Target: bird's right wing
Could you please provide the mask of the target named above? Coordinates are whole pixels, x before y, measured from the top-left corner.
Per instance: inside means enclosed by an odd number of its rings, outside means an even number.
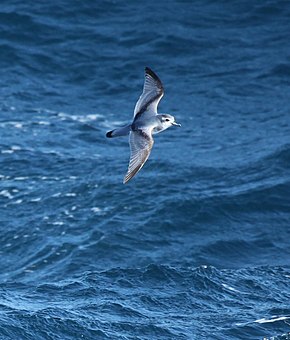
[[[136,104],[134,111],[134,120],[139,119],[142,115],[151,116],[157,114],[157,107],[159,102],[164,94],[164,89],[161,81],[159,78],[150,68],[146,67],[145,70],[145,77],[143,91],[139,99]]]
[[[130,179],[138,173],[143,166],[147,160],[149,156],[154,143],[152,136],[152,130],[147,129],[145,130],[138,129],[130,132],[129,143],[130,141],[130,150],[131,154],[127,173],[124,178],[123,183],[127,183]]]

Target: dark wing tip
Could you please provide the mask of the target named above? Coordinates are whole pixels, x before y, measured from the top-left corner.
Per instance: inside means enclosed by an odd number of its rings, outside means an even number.
[[[162,83],[160,79],[152,69],[148,67],[145,67],[145,74],[147,74],[153,78],[156,82],[160,83],[161,87],[162,85]]]
[[[123,184],[127,184],[128,182],[129,181],[138,173],[141,168],[142,168],[143,164],[141,164],[138,166],[130,172],[126,174],[123,180]]]
[[[112,138],[112,136],[113,130],[108,132],[107,131],[106,136],[108,138]]]

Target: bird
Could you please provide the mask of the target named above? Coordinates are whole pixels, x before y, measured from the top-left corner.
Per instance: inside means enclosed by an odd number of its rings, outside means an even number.
[[[111,138],[125,136],[129,135],[130,153],[130,158],[127,172],[123,180],[123,184],[125,184],[135,176],[141,169],[148,159],[152,149],[154,142],[152,135],[162,132],[172,126],[182,126],[176,122],[174,116],[167,114],[157,114],[157,108],[159,103],[164,94],[164,88],[162,83],[158,76],[149,67],[145,67],[145,76],[143,88],[143,91],[135,106],[132,123],[128,124],[124,126],[110,131],[106,133],[106,137]]]

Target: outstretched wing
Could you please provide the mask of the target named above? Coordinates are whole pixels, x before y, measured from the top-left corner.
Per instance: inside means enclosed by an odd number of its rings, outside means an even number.
[[[123,183],[127,183],[131,178],[137,174],[143,166],[147,160],[150,154],[154,141],[152,137],[151,130],[144,130],[138,129],[130,132],[129,143],[130,141],[130,148],[131,154],[127,173],[124,178]]]
[[[144,84],[143,91],[139,99],[136,104],[134,111],[134,116],[135,120],[146,114],[147,116],[151,116],[157,114],[157,108],[158,104],[162,97],[164,93],[164,89],[162,84],[159,78],[150,68],[146,67],[145,70],[145,79]]]

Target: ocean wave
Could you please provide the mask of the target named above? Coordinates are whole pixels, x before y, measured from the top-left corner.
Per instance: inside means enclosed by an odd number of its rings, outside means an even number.
[[[168,266],[151,264],[141,268],[116,268],[103,271],[93,271],[85,272],[75,277],[52,284],[39,282],[36,289],[29,284],[9,283],[1,293],[2,307],[1,321],[2,325],[9,323],[8,315],[13,315],[13,327],[1,328],[2,335],[9,337],[38,336],[49,338],[71,337],[75,334],[82,334],[86,337],[94,337],[111,338],[118,331],[120,335],[125,337],[133,334],[137,338],[146,336],[171,339],[178,338],[185,339],[193,335],[201,338],[208,330],[217,339],[230,339],[234,334],[239,338],[247,337],[254,332],[257,336],[269,334],[272,330],[267,326],[280,322],[280,333],[287,330],[287,320],[289,316],[289,309],[266,317],[267,309],[261,310],[263,316],[259,319],[253,318],[257,302],[266,294],[273,307],[279,308],[284,302],[279,289],[273,288],[274,282],[285,282],[286,270],[280,267],[248,269],[241,269],[237,278],[235,270],[222,270],[209,266],[202,266],[195,268],[175,268]],[[232,313],[235,308],[241,307],[241,299],[247,307],[247,312]],[[20,326],[24,322],[29,326],[29,331]],[[255,328],[254,324],[259,324],[259,328]],[[31,293],[35,297],[31,301]],[[275,312],[273,308],[269,313]],[[198,321],[199,327],[195,327]],[[228,308],[224,308],[225,303]],[[220,316],[216,317],[217,312]]]

